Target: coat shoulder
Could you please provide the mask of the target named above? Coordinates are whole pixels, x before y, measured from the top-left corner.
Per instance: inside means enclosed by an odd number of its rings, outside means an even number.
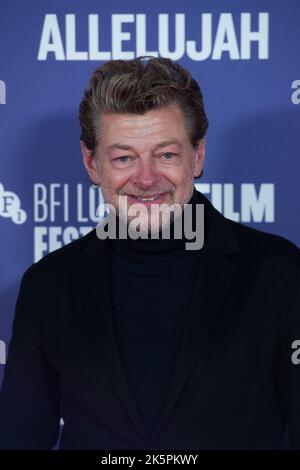
[[[31,265],[25,272],[23,276],[28,277],[35,276],[33,277],[55,276],[59,277],[68,274],[77,269],[80,258],[85,249],[90,243],[93,240],[97,237],[95,228],[93,230],[82,237],[73,241],[66,245],[49,253],[37,262]]]
[[[293,242],[282,236],[266,232],[232,220],[227,218],[213,206],[211,202],[201,193],[196,190],[197,198],[197,202],[204,204],[207,216],[208,228],[209,233],[208,238],[216,245],[222,248],[224,247],[224,239],[229,252],[238,252],[243,259],[253,260],[258,262],[267,258],[276,258],[291,262],[299,262],[300,250]]]
[[[250,257],[254,256],[263,259],[275,259],[289,265],[299,264],[300,258],[300,250],[296,245],[285,237],[259,230],[227,219],[235,236],[239,243],[241,251],[248,254]]]

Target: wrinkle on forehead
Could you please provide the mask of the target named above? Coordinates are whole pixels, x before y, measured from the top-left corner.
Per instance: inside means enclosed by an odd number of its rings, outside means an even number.
[[[100,139],[105,147],[116,144],[115,143],[134,146],[134,144],[145,143],[147,138],[149,144],[155,145],[161,141],[182,139],[184,141],[189,140],[184,124],[184,118],[181,109],[176,105],[170,105],[170,106],[147,112],[143,115],[129,114],[104,114],[102,117],[101,127],[102,135]]]

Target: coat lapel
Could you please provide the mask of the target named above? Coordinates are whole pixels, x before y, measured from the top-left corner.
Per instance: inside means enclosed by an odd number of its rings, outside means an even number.
[[[151,439],[150,445],[155,445],[154,442],[162,429],[178,399],[183,391],[185,385],[196,363],[205,349],[206,342],[222,306],[236,273],[236,268],[225,255],[238,251],[239,247],[228,223],[222,215],[218,213],[203,195],[198,194],[198,203],[205,203],[205,242],[200,254],[197,273],[182,335],[178,348],[175,362],[164,400],[161,414]]]
[[[80,270],[80,280],[83,291],[86,309],[85,311],[90,329],[91,337],[111,384],[130,419],[138,431],[146,440],[146,428],[129,385],[121,360],[118,347],[113,311],[113,307],[111,295],[110,262],[109,248],[107,240],[98,240],[96,233],[86,248]]]

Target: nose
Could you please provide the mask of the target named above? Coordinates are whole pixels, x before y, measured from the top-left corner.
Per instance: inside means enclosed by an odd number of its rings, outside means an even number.
[[[136,171],[132,178],[132,182],[141,189],[146,190],[152,187],[160,180],[160,176],[155,166],[155,162],[150,159],[146,161],[140,160]]]

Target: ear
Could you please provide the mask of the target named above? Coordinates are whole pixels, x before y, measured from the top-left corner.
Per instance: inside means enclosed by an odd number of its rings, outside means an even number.
[[[88,149],[84,141],[80,140],[81,154],[82,152],[83,159],[83,163],[91,180],[94,184],[99,185],[100,183],[100,179],[99,170],[96,161],[96,159],[91,150]]]
[[[204,165],[205,155],[205,150],[206,144],[205,137],[203,137],[199,142],[197,147],[195,151],[194,165],[193,172],[194,177],[199,177],[202,171]]]

